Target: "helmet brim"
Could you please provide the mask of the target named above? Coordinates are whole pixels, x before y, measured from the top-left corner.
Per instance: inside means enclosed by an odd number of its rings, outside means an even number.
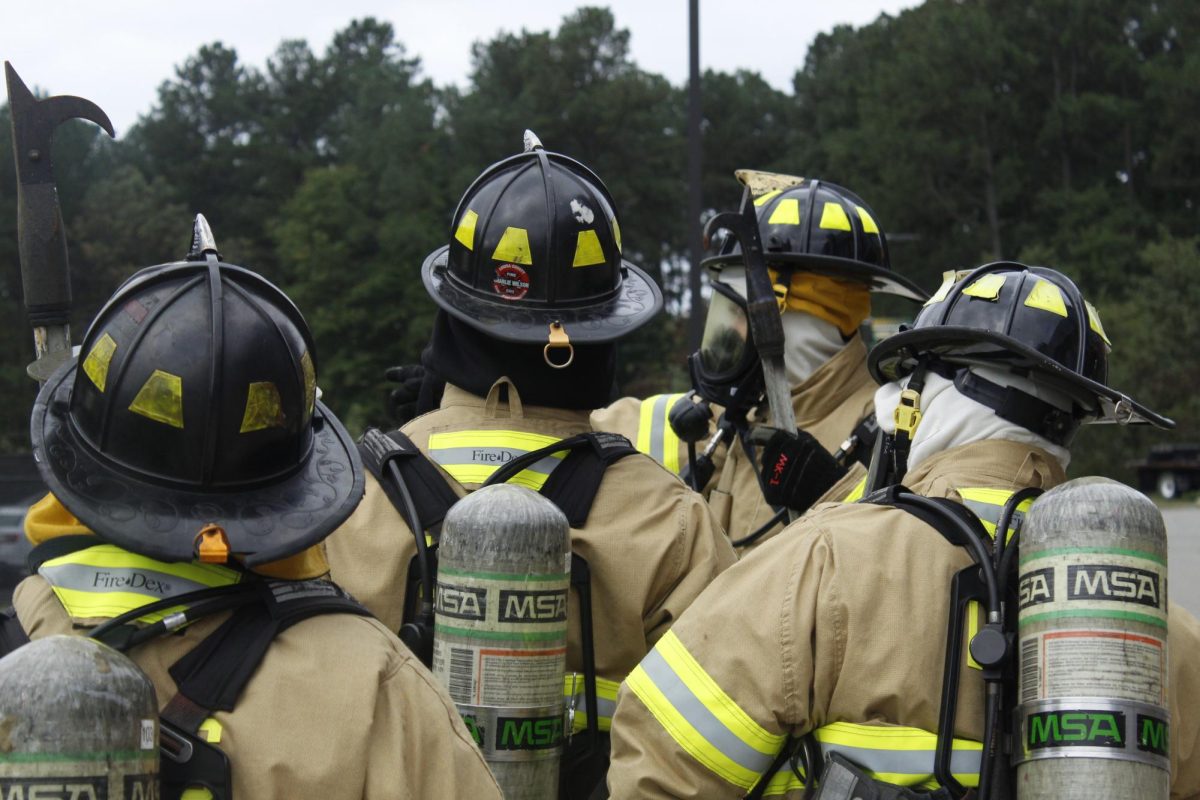
[[[448,246],[443,246],[426,257],[422,267],[422,279],[426,289],[437,305],[456,318],[493,338],[518,343],[546,343],[550,324],[557,321],[561,323],[573,344],[603,343],[623,337],[650,321],[663,307],[663,296],[658,286],[642,269],[623,260],[623,277],[619,291],[613,298],[597,303],[555,308],[520,305],[502,299],[490,300],[460,288],[448,275]]]
[[[1115,389],[1076,373],[1033,348],[1000,333],[961,326],[936,326],[897,333],[877,344],[868,355],[867,364],[872,377],[880,384],[898,380],[911,373],[922,355],[935,355],[941,360],[952,364],[994,366],[1027,370],[1054,387],[1074,396],[1088,398],[1096,407],[1096,422],[1131,424],[1149,424],[1166,429],[1175,428],[1174,421],[1155,412]]]
[[[104,464],[92,448],[76,433],[68,415],[69,395],[77,371],[74,359],[58,369],[38,394],[31,418],[31,441],[41,477],[59,501],[101,539],[130,551],[164,561],[192,561],[195,557],[195,537],[204,526],[215,523],[225,530],[231,553],[249,568],[291,556],[323,540],[349,517],[363,496],[364,480],[357,448],[341,422],[317,400],[311,453],[301,468],[279,482],[255,488],[217,493],[186,490]]]
[[[766,253],[765,257],[769,266],[776,264],[808,272],[866,284],[872,292],[896,295],[915,302],[925,303],[929,294],[907,278],[891,270],[854,260],[831,256],[819,256],[807,254],[777,253]],[[701,262],[702,267],[718,271],[727,267],[745,267],[745,261],[740,253],[709,257]]]

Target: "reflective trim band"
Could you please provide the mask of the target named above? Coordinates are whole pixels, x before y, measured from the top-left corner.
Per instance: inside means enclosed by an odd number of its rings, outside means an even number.
[[[241,576],[237,571],[218,565],[194,563],[168,563],[131,553],[109,544],[102,544],[46,561],[37,571],[49,584],[69,615],[78,618],[111,618],[156,601],[199,589],[236,584]],[[179,609],[171,608],[145,616],[141,621],[148,622],[158,621]]]
[[[861,499],[864,495],[867,477],[863,477],[854,487],[842,502],[847,503],[854,503]]]
[[[1014,492],[1009,490],[971,487],[961,488],[955,487],[965,504],[980,520],[988,534],[994,538],[997,524],[1004,505]],[[1006,542],[1011,538],[1014,532],[1018,530],[1033,502],[1033,497],[1018,505],[1011,520]]]
[[[565,707],[574,710],[573,731],[578,732],[586,729],[589,712],[586,701],[585,679],[581,673],[569,673],[564,676],[563,694]],[[597,722],[599,731],[610,731],[611,719],[615,711],[617,695],[621,683],[597,677],[597,707],[599,715]]]
[[[552,445],[562,439],[556,437],[526,432],[502,430],[469,430],[431,434],[428,447],[431,458],[461,484],[479,484],[485,482],[498,469],[520,455]],[[541,489],[549,475],[565,456],[565,451],[545,457],[513,477],[508,481],[536,491]]]
[[[675,402],[685,395],[681,393],[650,396],[641,402],[636,447],[639,451],[650,456],[676,474],[680,472],[679,454],[680,440],[669,423],[668,415]]]
[[[785,740],[785,736],[772,734],[759,725],[734,702],[701,667],[674,634],[669,630],[626,680],[628,686],[682,749],[724,780],[743,789],[750,789],[769,766]]]
[[[835,722],[817,729],[815,734],[823,753],[837,752],[868,772],[877,780],[903,786],[937,786],[932,776],[937,740],[936,734],[913,727],[871,725],[843,722]],[[977,786],[983,744],[970,740],[954,738],[950,766],[952,775],[965,786]]]

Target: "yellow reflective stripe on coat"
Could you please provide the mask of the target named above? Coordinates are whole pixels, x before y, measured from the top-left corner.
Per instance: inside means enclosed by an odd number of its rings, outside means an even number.
[[[636,447],[639,451],[650,456],[676,474],[680,473],[679,453],[680,441],[669,422],[668,415],[675,402],[685,395],[681,393],[656,395],[649,397],[641,401]]]
[[[994,538],[1001,513],[1005,504],[1015,491],[1011,490],[973,487],[959,488],[955,487],[965,504],[980,520],[987,533]],[[1019,504],[1014,511],[1005,542],[1009,540],[1019,527],[1033,502],[1033,497]]]
[[[668,631],[625,681],[628,686],[678,745],[687,753],[724,780],[742,789],[750,789],[769,766],[786,738],[781,734],[773,734],[758,724],[707,674],[674,633]]]
[[[46,561],[38,569],[38,573],[49,585],[70,616],[78,618],[112,618],[150,603],[188,592],[238,583],[241,576],[237,571],[219,565],[183,562],[162,562],[129,552],[111,544],[100,544]],[[158,621],[177,609],[168,609],[144,616],[140,621],[149,622]]]
[[[480,484],[486,481],[495,471],[520,455],[552,445],[562,439],[558,437],[520,431],[498,430],[467,430],[430,434],[428,446],[430,457],[461,484]],[[565,456],[564,451],[543,458],[511,478],[509,482],[537,491],[541,489],[549,475]]]
[[[905,787],[937,788],[933,770],[937,739],[936,734],[916,728],[901,726],[870,725],[835,721],[814,731],[823,756],[836,752],[867,772],[876,780]],[[950,767],[952,775],[964,786],[977,787],[981,761],[982,743],[956,737],[953,741]],[[771,777],[763,796],[776,796],[803,789],[803,780],[786,768]]]
[[[572,730],[578,732],[586,729],[590,712],[586,700],[585,679],[583,673],[569,673],[564,676],[563,692],[565,708],[574,710]],[[620,682],[612,681],[597,676],[596,682],[598,719],[597,723],[599,731],[610,731],[611,720],[616,708],[616,703]]]
[[[864,477],[855,485],[842,502],[847,503],[855,503],[863,497],[865,490],[867,478]]]

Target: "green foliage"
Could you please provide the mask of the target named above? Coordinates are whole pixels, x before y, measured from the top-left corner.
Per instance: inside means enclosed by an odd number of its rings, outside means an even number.
[[[116,284],[135,268],[182,256],[193,212],[206,213],[224,255],[277,281],[304,310],[315,332],[324,397],[354,430],[384,420],[384,367],[416,361],[427,340],[434,309],[418,277],[423,258],[448,239],[450,215],[465,188],[489,164],[520,151],[522,130],[534,129],[547,147],[579,159],[601,176],[615,198],[627,257],[659,278],[671,309],[686,308],[687,242],[696,220],[686,219],[685,91],[632,61],[629,32],[604,8],[581,8],[567,15],[556,30],[507,32],[473,46],[470,83],[462,89],[433,86],[386,22],[368,18],[350,22],[321,54],[302,41],[283,41],[260,70],[219,42],[202,47],[161,84],[155,104],[119,144],[80,122],[60,128],[53,151],[75,273],[77,335]],[[704,202],[707,212],[733,207],[741,191],[730,173],[745,166],[833,180],[864,196],[889,234],[894,266],[931,288],[944,270],[1012,256],[1064,269],[1097,301],[1114,342],[1111,382],[1180,421],[1178,433],[1091,428],[1080,435],[1074,470],[1131,476],[1121,465],[1158,440],[1199,439],[1197,331],[1200,207],[1200,6],[1184,0],[931,1],[861,27],[839,26],[812,41],[788,93],[774,89],[753,71],[703,74]],[[667,315],[621,344],[621,388],[639,395],[686,387],[686,319]],[[11,400],[0,411],[0,450],[23,446],[33,384],[22,375],[32,349],[24,325],[0,327],[0,388]],[[17,261],[12,162],[0,157],[0,305],[9,320],[23,320]],[[7,108],[0,109],[0,154],[11,152]],[[882,313],[913,313],[898,302],[876,302]]]

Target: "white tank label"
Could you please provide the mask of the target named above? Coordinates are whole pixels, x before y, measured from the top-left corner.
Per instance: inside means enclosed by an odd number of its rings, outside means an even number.
[[[1157,637],[1115,630],[1058,630],[1022,637],[1020,647],[1020,702],[1026,703],[1038,700],[1075,696],[1102,697],[1130,700],[1161,706],[1165,705],[1167,666],[1165,641]]]

